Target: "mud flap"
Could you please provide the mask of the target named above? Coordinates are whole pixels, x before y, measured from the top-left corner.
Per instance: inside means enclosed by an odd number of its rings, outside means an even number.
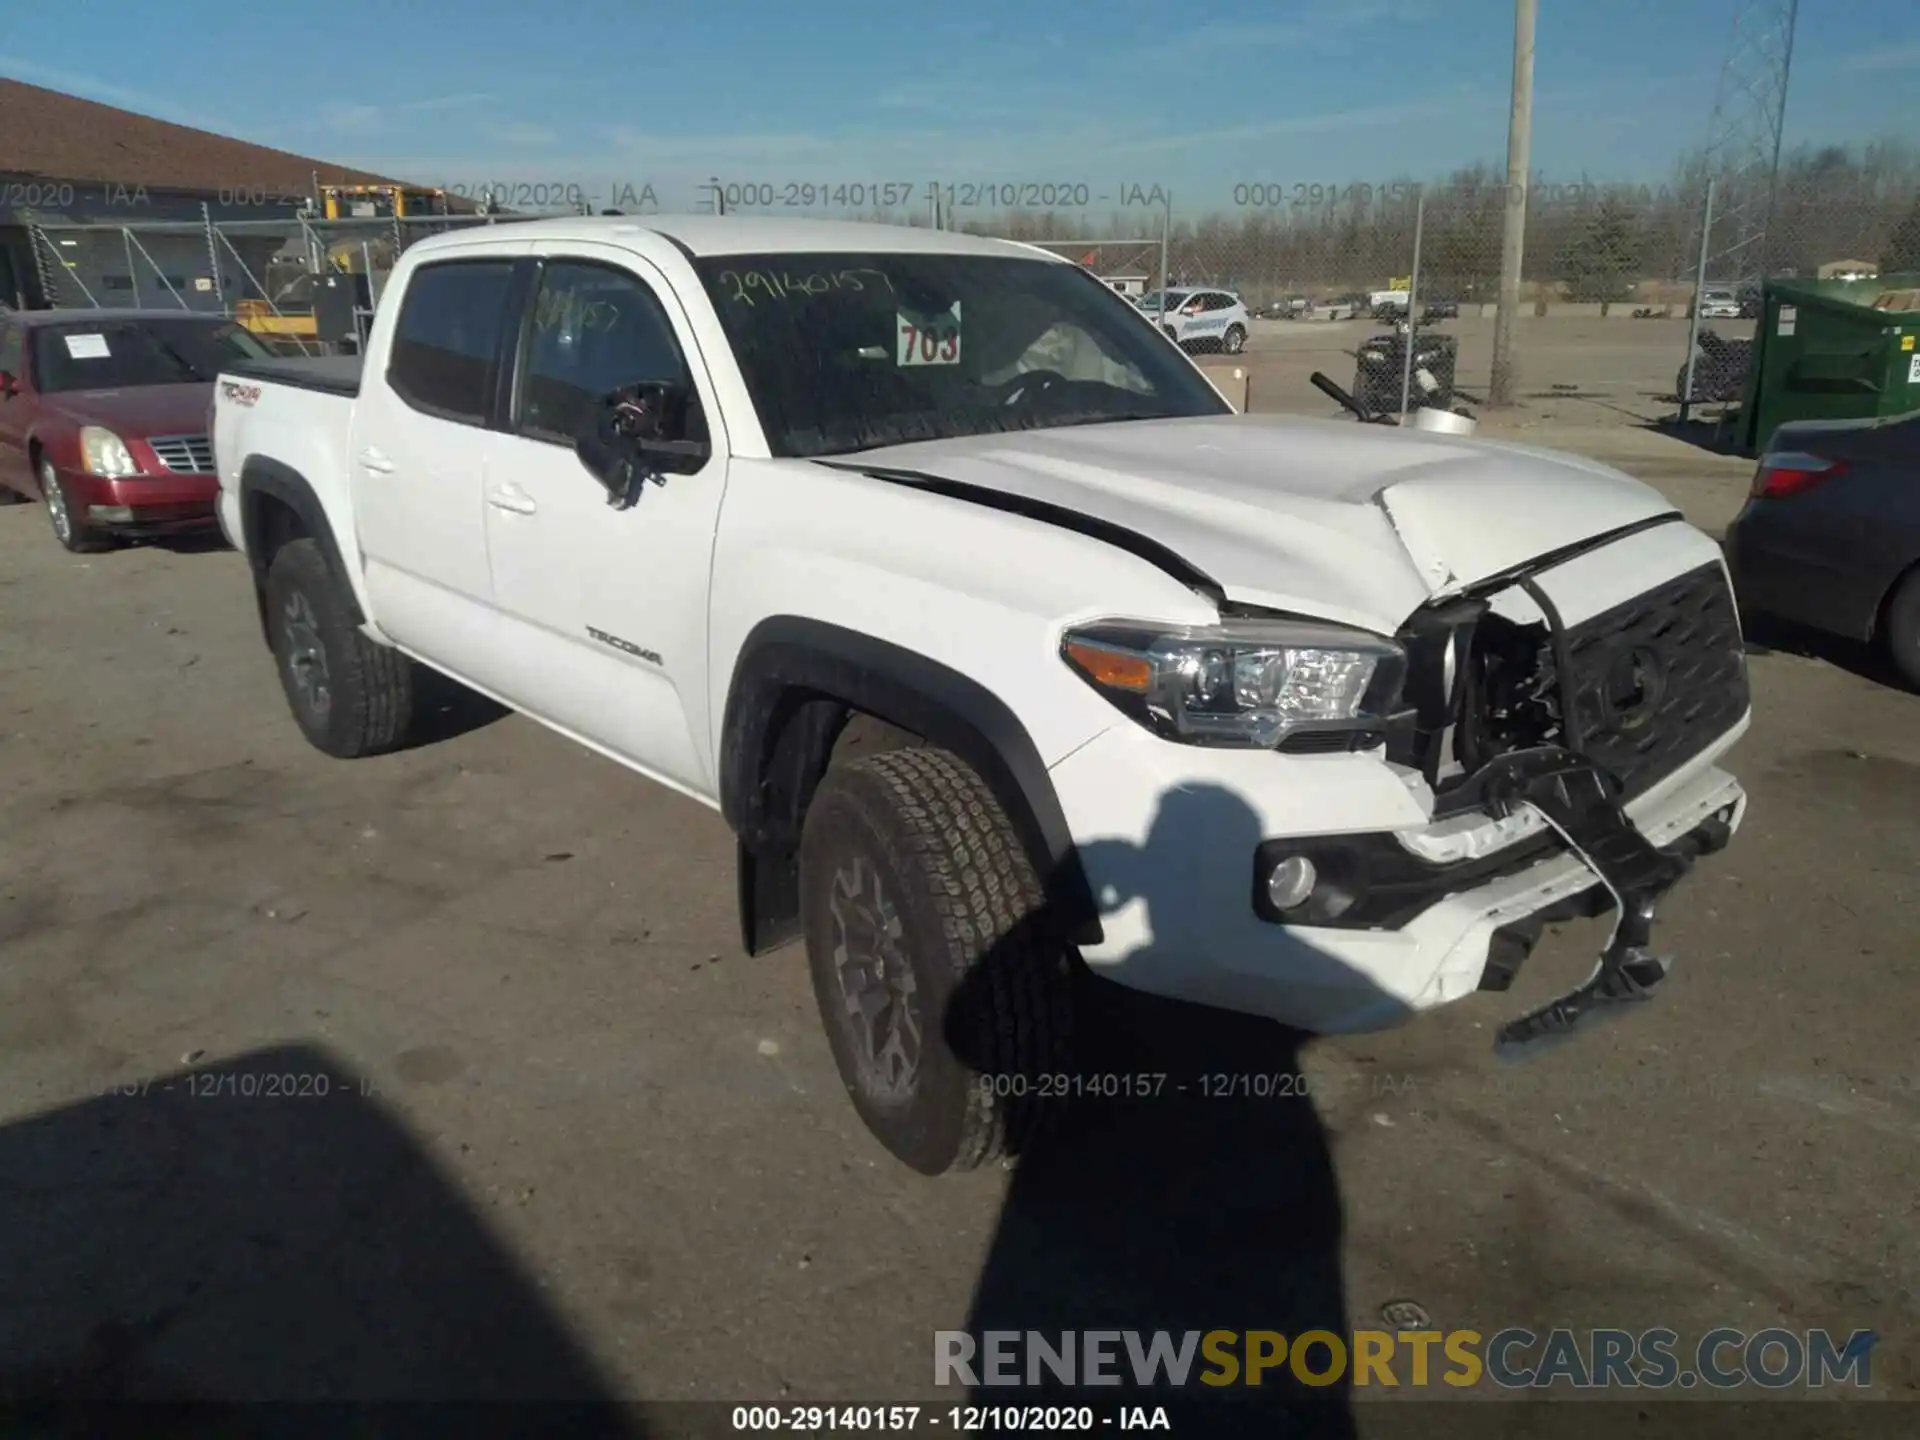
[[[1610,892],[1616,905],[1613,932],[1592,974],[1578,988],[1502,1026],[1495,1039],[1496,1056],[1509,1060],[1526,1059],[1650,999],[1672,969],[1672,960],[1649,952],[1656,904],[1688,868],[1686,860],[1661,852],[1639,832],[1623,809],[1617,784],[1608,772],[1572,751],[1552,747],[1514,752],[1491,763],[1483,780],[1490,809],[1501,818],[1528,807],[1537,812]]]

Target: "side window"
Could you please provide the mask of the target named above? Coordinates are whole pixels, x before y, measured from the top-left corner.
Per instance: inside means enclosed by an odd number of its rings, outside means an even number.
[[[643,381],[669,381],[690,386],[690,373],[666,313],[652,289],[632,272],[592,262],[556,260],[546,266],[530,311],[519,373],[516,413],[521,434],[571,444],[608,392]],[[697,397],[689,408],[690,438],[706,438]]]
[[[421,266],[408,281],[396,325],[387,372],[388,383],[411,407],[448,419],[479,426],[486,421],[495,381],[497,355],[513,267],[511,260],[445,261]]]

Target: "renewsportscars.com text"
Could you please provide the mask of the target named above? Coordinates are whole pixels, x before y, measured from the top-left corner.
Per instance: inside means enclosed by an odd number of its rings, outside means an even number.
[[[1673,1329],[1531,1330],[1515,1327],[1485,1335],[1477,1331],[1308,1331],[1292,1337],[1276,1331],[1143,1332],[1138,1330],[935,1332],[934,1384],[971,1388],[1039,1386],[1231,1387],[1276,1384],[1467,1388],[1485,1381],[1506,1389],[1691,1389],[1868,1387],[1875,1333],[1861,1329],[1841,1339],[1827,1331],[1713,1329],[1689,1344]]]

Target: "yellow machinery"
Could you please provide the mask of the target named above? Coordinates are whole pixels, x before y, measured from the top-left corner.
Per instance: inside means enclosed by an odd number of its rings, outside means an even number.
[[[435,188],[412,188],[394,185],[319,186],[321,216],[328,220],[360,218],[401,218],[424,215],[443,215],[448,213],[445,191]]]
[[[449,213],[444,190],[433,188],[413,188],[394,185],[322,186],[318,188],[319,214],[314,219],[334,220],[415,218]],[[311,286],[300,282],[314,272],[303,268],[280,284],[269,273],[269,286],[282,313],[277,314],[265,300],[244,300],[235,305],[235,319],[249,331],[265,339],[311,342],[317,338],[317,321],[311,310]],[[315,248],[310,259],[335,272],[353,274],[370,267],[377,271],[392,265],[395,247],[390,237],[360,234],[336,237]]]
[[[250,332],[265,339],[278,339],[308,342],[317,339],[316,319],[311,311],[275,314],[265,301],[249,299],[236,302],[234,309],[234,319]]]

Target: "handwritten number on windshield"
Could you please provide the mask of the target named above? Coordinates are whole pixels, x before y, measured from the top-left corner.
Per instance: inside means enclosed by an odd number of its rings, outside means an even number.
[[[861,276],[876,278],[889,291],[893,287],[884,272],[868,269],[849,269],[829,273],[800,274],[759,270],[738,271],[728,270],[720,272],[719,281],[726,291],[726,298],[735,304],[756,305],[757,297],[772,300],[784,300],[800,296],[816,296],[839,290],[863,292],[868,288]]]

